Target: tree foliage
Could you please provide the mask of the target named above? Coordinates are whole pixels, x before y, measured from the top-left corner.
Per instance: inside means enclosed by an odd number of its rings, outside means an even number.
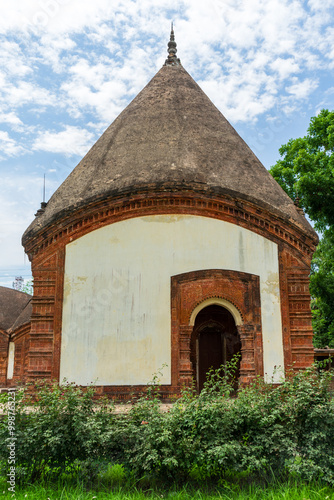
[[[322,110],[316,117],[312,117],[305,137],[294,139],[290,139],[288,143],[282,146],[279,151],[281,158],[269,171],[281,186],[294,201],[298,200],[300,205],[313,222],[315,227],[322,235],[320,243],[314,255],[311,274],[310,288],[313,298],[312,307],[313,313],[314,343],[316,347],[334,346],[334,190],[334,111]]]
[[[314,338],[314,346],[319,348],[328,346],[334,349],[334,228],[329,228],[324,234],[313,257],[310,281],[310,291],[313,298],[312,303]]]

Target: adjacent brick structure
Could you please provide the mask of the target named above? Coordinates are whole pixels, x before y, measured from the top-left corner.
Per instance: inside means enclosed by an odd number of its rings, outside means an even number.
[[[30,331],[30,321],[32,308],[31,301],[31,296],[25,293],[5,287],[0,287],[0,387],[10,386],[14,383],[14,378],[7,379],[8,365],[8,359],[10,343],[15,344],[14,358],[14,373],[15,381],[21,380],[24,375],[25,351],[25,342],[26,336]]]

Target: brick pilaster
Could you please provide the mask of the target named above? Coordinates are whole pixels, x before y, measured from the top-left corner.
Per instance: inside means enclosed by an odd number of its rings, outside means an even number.
[[[254,344],[254,325],[244,324],[237,327],[240,338],[241,344],[241,351],[240,374],[240,383],[244,385],[250,382],[255,378],[256,372],[255,367]]]
[[[186,325],[188,326],[180,326],[180,335],[179,364],[179,383],[181,387],[183,386],[190,387],[192,383],[193,379],[193,373],[192,364],[190,358],[191,348],[190,350],[191,336],[194,327]]]

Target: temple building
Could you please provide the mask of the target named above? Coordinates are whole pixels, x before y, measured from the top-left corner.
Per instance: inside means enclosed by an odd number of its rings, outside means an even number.
[[[246,384],[259,374],[269,382],[278,382],[285,367],[309,367],[314,361],[309,288],[310,261],[319,239],[303,213],[280,187],[234,129],[183,67],[176,54],[176,45],[172,29],[165,65],[112,123],[49,200],[38,212],[23,236],[23,244],[31,262],[34,282],[30,328],[22,335],[9,339],[9,353],[6,386],[15,385],[18,380],[48,379],[67,380],[83,386],[94,383],[101,394],[126,399],[131,392],[139,391],[161,370],[162,397],[179,393],[181,387],[195,381],[198,391],[202,388],[208,368],[219,366],[240,352],[239,381]]]

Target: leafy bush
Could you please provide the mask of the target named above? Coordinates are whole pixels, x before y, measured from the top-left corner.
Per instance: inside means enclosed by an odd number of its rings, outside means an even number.
[[[130,416],[128,422],[128,437],[130,445],[125,451],[126,464],[139,475],[147,475],[164,479],[185,480],[190,477],[200,479],[218,478],[230,471],[238,473],[245,471],[270,475],[272,470],[281,475],[292,473],[308,480],[320,478],[334,484],[334,408],[329,389],[331,375],[327,373],[319,374],[314,368],[296,373],[287,373],[285,378],[279,386],[264,383],[262,379],[256,379],[253,384],[238,391],[238,397],[233,397],[233,383],[231,373],[238,362],[234,360],[231,364],[211,373],[208,381],[200,395],[195,396],[187,391],[166,414],[162,414],[156,404],[144,408],[140,402],[134,411],[141,409],[140,419],[136,421]]]
[[[24,390],[17,391],[15,409],[16,466],[25,471],[30,479],[39,478],[48,473],[64,472],[67,466],[77,460],[92,460],[103,457],[107,436],[105,430],[112,425],[112,415],[104,401],[94,401],[94,388],[83,389],[66,383],[60,386],[56,383],[44,382],[38,382],[28,385]],[[3,460],[8,454],[7,444],[8,440],[7,422],[3,418],[0,429],[0,455]]]
[[[122,464],[108,464],[106,470],[102,470],[99,474],[99,479],[101,483],[110,486],[120,486],[125,482],[126,478],[126,470]]]
[[[320,479],[334,485],[334,403],[329,389],[331,377],[329,372],[318,372],[315,368],[288,374],[279,386],[267,384],[259,377],[251,385],[239,389],[235,395],[233,374],[239,360],[235,359],[223,367],[210,373],[204,388],[198,396],[190,389],[184,390],[182,395],[165,413],[160,410],[158,377],[149,387],[147,392],[133,405],[128,413],[117,414],[112,406],[104,401],[94,399],[94,388],[82,389],[69,384],[60,386],[43,382],[34,386],[35,397],[30,388],[17,393],[16,412],[16,464],[18,480],[54,480],[73,481],[84,478],[90,482],[99,481],[110,487],[119,485],[129,477],[135,482],[143,478],[150,483],[156,482],[223,481],[232,475],[255,474],[264,476],[289,476],[310,480]],[[2,419],[0,427],[0,457],[5,466],[8,453],[6,442],[8,436],[7,421]]]

